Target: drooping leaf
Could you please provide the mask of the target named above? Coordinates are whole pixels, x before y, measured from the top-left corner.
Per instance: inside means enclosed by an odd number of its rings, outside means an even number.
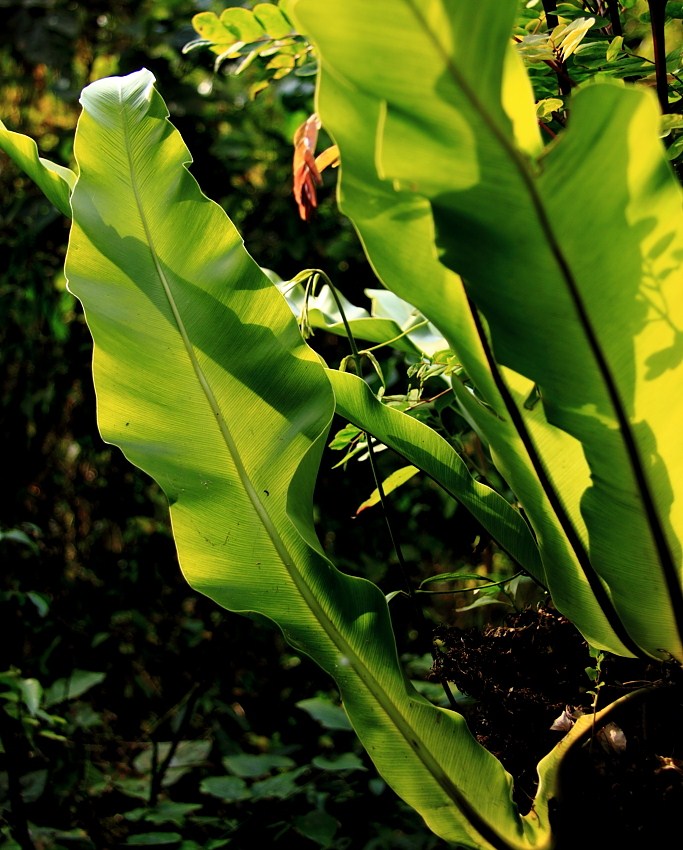
[[[415,356],[425,353],[429,355],[444,348],[446,343],[431,324],[411,306],[390,292],[367,289],[365,294],[371,299],[371,312],[353,304],[340,293],[337,293],[352,333],[358,342],[371,342],[377,345],[387,345]],[[307,297],[301,284],[294,286],[288,281],[278,282],[278,287],[284,295],[293,312],[312,329],[322,329],[339,336],[347,337],[347,329],[336,301],[329,287],[325,284],[316,295]]]
[[[38,680],[34,678],[19,679],[18,683],[22,696],[24,704],[30,715],[35,716],[40,706],[43,695],[43,690],[42,686]]]
[[[400,468],[391,473],[382,483],[382,488],[385,495],[389,494],[404,484],[416,475],[420,471],[416,466],[409,465]],[[360,505],[356,511],[356,515],[373,506],[379,504],[380,500],[379,488],[376,488],[366,500]]]
[[[71,210],[69,200],[70,194],[76,180],[76,175],[69,169],[39,156],[38,148],[34,140],[22,134],[9,131],[0,120],[0,147],[36,184],[43,191],[47,198],[64,216],[71,217]]]
[[[520,819],[511,801],[509,774],[473,739],[461,717],[433,706],[411,687],[399,664],[384,594],[367,581],[339,574],[324,557],[313,526],[312,497],[314,478],[333,409],[334,399],[321,361],[303,344],[293,316],[276,288],[252,261],[223,211],[202,194],[186,168],[190,158],[146,70],[126,77],[101,80],[84,90],[75,146],[80,175],[72,196],[74,220],[66,267],[70,289],[81,299],[95,343],[94,366],[100,429],[107,440],[120,446],[129,458],[156,478],[169,498],[175,538],[183,571],[191,584],[231,610],[261,613],[278,623],[289,642],[312,657],[337,680],[348,716],[383,776],[448,840],[487,848],[504,839],[512,848],[529,846],[525,834],[535,831]],[[296,792],[296,771],[254,784],[252,793],[270,797]]]
[[[595,23],[595,17],[584,18],[580,17],[575,19],[569,24],[565,25],[561,24],[553,30],[551,37],[555,50],[560,52],[562,60],[564,61],[575,52],[588,32]]]

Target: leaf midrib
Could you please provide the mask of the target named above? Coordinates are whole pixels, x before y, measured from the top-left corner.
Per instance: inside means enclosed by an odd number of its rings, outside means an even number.
[[[633,476],[641,495],[652,540],[656,549],[680,639],[683,642],[683,596],[674,559],[664,530],[659,520],[657,508],[630,425],[629,419],[623,407],[618,389],[580,293],[568,259],[561,248],[534,180],[519,152],[496,124],[451,57],[443,48],[439,38],[430,27],[413,0],[403,0],[409,7],[421,28],[440,56],[445,66],[472,106],[514,166],[527,190],[542,231],[546,237],[553,257],[569,292],[615,414]],[[587,564],[591,572],[596,573],[585,552],[582,558],[579,551],[574,552],[585,573]],[[609,604],[615,616],[619,616],[610,599]],[[567,515],[566,522],[572,525],[571,520]],[[611,622],[611,616],[605,610],[605,614]],[[630,638],[628,644],[635,644]],[[643,656],[640,649],[637,654]]]

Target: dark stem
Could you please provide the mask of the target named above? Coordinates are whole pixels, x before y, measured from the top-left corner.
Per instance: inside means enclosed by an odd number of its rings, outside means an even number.
[[[566,72],[565,63],[559,60],[553,64],[555,67],[558,83],[559,90],[562,95],[567,95],[570,93],[573,83],[569,78]],[[546,23],[548,32],[558,26],[559,22],[557,14],[557,5],[556,0],[542,0],[544,10],[546,18]]]
[[[149,807],[156,806],[163,785],[163,781],[185,731],[190,723],[194,709],[200,694],[200,686],[195,684],[189,694],[185,699],[184,712],[167,754],[161,764],[158,763],[158,745],[156,741],[152,742],[152,775],[150,788]]]
[[[559,22],[557,14],[557,5],[556,0],[541,0],[546,17],[546,21],[548,30],[553,29],[558,26]]]
[[[667,0],[648,0],[654,49],[657,93],[661,108],[664,114],[669,113],[668,92],[668,77],[666,63],[665,30],[665,12]]]
[[[30,835],[25,803],[22,794],[20,779],[21,773],[20,766],[24,763],[27,749],[25,735],[21,721],[8,715],[6,711],[0,708],[0,740],[5,754],[8,796],[11,809],[10,829],[12,837],[22,850],[36,850]]]
[[[623,34],[620,15],[619,4],[619,0],[607,0],[607,5],[611,22],[612,32],[613,36],[619,36]]]

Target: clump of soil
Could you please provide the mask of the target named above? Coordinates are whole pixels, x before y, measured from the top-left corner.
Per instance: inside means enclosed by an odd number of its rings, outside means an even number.
[[[552,814],[560,848],[667,846],[683,803],[683,672],[678,664],[658,664],[606,655],[600,666],[598,709],[636,689],[651,688],[608,715],[608,722],[616,725],[569,749],[562,768],[560,797],[553,802]],[[596,666],[586,643],[571,623],[552,609],[544,608],[512,614],[502,625],[481,630],[440,627],[434,636],[441,649],[430,675],[436,680],[452,682],[473,701],[462,710],[475,737],[500,760],[515,779],[515,800],[522,813],[529,812],[537,784],[536,764],[560,741],[565,732],[550,728],[568,707],[571,714],[592,712],[594,684],[585,670]]]

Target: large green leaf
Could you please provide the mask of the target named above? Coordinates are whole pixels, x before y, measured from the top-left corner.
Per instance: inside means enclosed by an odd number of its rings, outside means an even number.
[[[446,337],[478,389],[476,397],[456,380],[453,387],[468,418],[486,441],[501,472],[514,487],[540,543],[543,562],[552,564],[562,579],[551,583],[545,572],[537,577],[547,586],[552,586],[555,601],[563,611],[582,603],[581,627],[592,644],[627,652],[601,608],[593,604],[594,591],[582,563],[567,539],[562,527],[567,525],[566,505],[556,499],[538,475],[536,442],[540,439],[563,459],[562,490],[567,491],[567,480],[587,480],[588,474],[579,446],[556,429],[550,429],[535,415],[535,442],[507,413],[506,402],[493,370],[488,344],[459,277],[438,262],[433,246],[434,230],[430,207],[426,200],[411,192],[397,192],[392,184],[380,179],[375,166],[376,129],[381,125],[383,106],[370,89],[361,91],[323,63],[318,92],[318,109],[325,117],[326,125],[345,152],[340,187],[340,204],[356,225],[369,258],[382,281],[404,299],[408,299],[437,326]],[[519,76],[519,66],[512,62],[506,87],[511,96],[525,88]],[[522,123],[519,128],[520,142],[533,149],[534,135]],[[530,388],[518,387],[517,407],[521,408]],[[324,26],[328,19],[323,15],[319,24]]]
[[[76,175],[69,169],[39,156],[38,149],[35,141],[25,135],[8,130],[0,120],[0,147],[39,187],[50,201],[66,216],[71,216],[69,201],[70,192],[76,180]]]
[[[683,658],[680,534],[683,530],[682,447],[674,423],[682,421],[683,319],[681,196],[657,138],[658,114],[652,93],[610,85],[590,86],[573,98],[570,128],[547,152],[540,151],[530,89],[508,44],[517,4],[514,0],[483,0],[475,5],[447,0],[380,0],[369,5],[361,0],[293,0],[290,10],[301,28],[313,38],[322,57],[318,112],[340,148],[342,163],[341,203],[358,228],[369,255],[386,285],[414,304],[448,337],[494,416],[484,416],[475,401],[455,388],[522,504],[538,537],[549,586],[557,603],[593,643],[617,652]],[[528,410],[523,401],[536,383],[543,402]],[[435,275],[435,241],[440,248],[443,272]],[[465,290],[452,272],[463,275]]]
[[[542,846],[547,827],[547,812],[542,807],[529,819],[520,818],[511,800],[509,774],[473,739],[460,715],[433,706],[412,689],[399,665],[386,603],[380,590],[367,581],[338,573],[322,554],[312,523],[312,488],[334,404],[331,388],[318,357],[304,345],[286,301],[246,253],[241,240],[222,210],[202,194],[186,168],[191,157],[171,123],[148,71],[96,82],[84,90],[75,148],[80,175],[71,199],[74,219],[66,266],[70,289],[81,299],[95,343],[94,367],[100,429],[107,440],[120,446],[131,460],[155,477],[169,497],[173,527],[182,569],[191,584],[231,610],[259,612],[278,623],[289,641],[334,675],[353,725],[385,779],[446,839],[473,848]]]

